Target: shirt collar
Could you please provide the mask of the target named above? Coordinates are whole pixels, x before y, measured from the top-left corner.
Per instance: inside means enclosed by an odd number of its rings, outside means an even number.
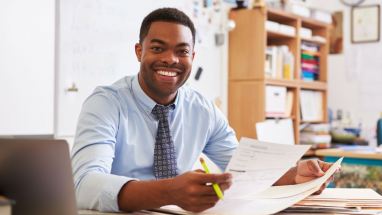
[[[132,82],[132,89],[136,99],[142,106],[145,110],[147,112],[150,114],[152,110],[156,104],[156,102],[152,99],[144,92],[139,83],[138,78],[138,74],[134,76]],[[173,104],[169,104],[173,107],[171,109],[173,110],[178,106],[180,94],[181,94],[179,88],[177,94],[177,95],[175,100]]]

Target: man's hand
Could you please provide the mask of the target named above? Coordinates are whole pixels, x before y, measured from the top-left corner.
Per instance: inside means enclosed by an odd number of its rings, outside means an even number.
[[[285,185],[297,184],[302,183],[313,180],[324,175],[326,171],[330,168],[332,164],[330,163],[324,162],[317,159],[312,159],[310,160],[302,160],[297,163],[297,166],[292,168],[279,179],[274,185],[278,186]],[[333,176],[332,176],[325,182],[315,194],[319,194],[323,191],[333,178]]]
[[[311,159],[309,160],[302,160],[298,162],[297,167],[295,179],[294,179],[296,184],[307,182],[317,178],[323,176],[328,169],[329,169],[332,164],[330,163],[324,162],[320,160],[316,159]],[[315,194],[320,194],[326,187],[329,184],[332,179],[332,177],[327,181],[325,182]]]
[[[217,183],[223,192],[231,186],[232,182],[232,176],[230,173],[216,174],[207,174],[200,170],[187,172],[174,178],[148,181],[129,181],[122,187],[118,195],[118,205],[120,210],[131,212],[146,209],[158,208],[165,205],[176,205],[188,211],[195,212],[200,212],[212,207],[217,203],[219,199],[212,186],[212,183]]]
[[[171,199],[172,203],[188,211],[195,212],[200,212],[212,207],[217,203],[219,199],[212,186],[211,183],[217,183],[220,187],[223,192],[231,186],[232,182],[232,176],[230,173],[216,174],[206,174],[200,170],[196,170],[198,171],[188,172],[173,178],[169,188],[168,186],[167,193]]]

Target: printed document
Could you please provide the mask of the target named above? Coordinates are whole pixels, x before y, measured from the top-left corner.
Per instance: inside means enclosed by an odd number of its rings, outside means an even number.
[[[229,215],[237,214],[244,215],[262,215],[273,214],[283,210],[299,202],[318,190],[336,171],[340,166],[342,158],[337,161],[326,171],[324,176],[302,184],[282,186],[272,186],[280,177],[292,167],[296,165],[296,163],[308,149],[310,146],[302,145],[287,145],[262,142],[247,138],[243,138],[230,161],[225,172],[233,173],[233,183],[230,189],[225,192],[224,199],[218,202],[216,206],[205,211],[201,214],[210,215],[210,214]],[[158,209],[161,211],[171,212],[177,214],[190,214],[175,205],[170,205]]]
[[[226,172],[230,172],[233,176],[233,183],[230,189],[225,192],[225,198],[249,198],[265,190],[270,187],[283,175],[292,167],[296,165],[296,163],[311,146],[305,145],[287,145],[262,142],[252,139],[246,138],[242,138],[238,146],[226,169]]]

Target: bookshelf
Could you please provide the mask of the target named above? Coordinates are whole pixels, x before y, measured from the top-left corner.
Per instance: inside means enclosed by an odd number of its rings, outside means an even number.
[[[317,123],[327,122],[327,58],[329,51],[329,35],[330,25],[308,18],[304,18],[281,10],[265,8],[256,8],[252,9],[232,10],[229,17],[236,22],[236,27],[229,35],[229,65],[228,116],[231,126],[235,129],[238,138],[245,137],[257,138],[256,131],[256,123],[273,118],[290,118],[293,124],[295,143],[299,144],[299,127],[302,122]],[[286,116],[272,117],[266,114],[266,94],[267,86],[285,87],[293,96],[291,113]],[[321,118],[312,120],[302,120],[300,101],[300,95],[302,91],[316,92],[320,92],[321,108]],[[281,47],[293,56],[288,64],[293,65],[291,73],[286,79],[285,72],[285,65],[281,66],[284,73],[274,75],[274,69],[269,73],[271,59],[274,47]],[[292,27],[296,31],[282,31],[268,28],[269,20],[274,24],[288,28]],[[305,51],[306,46],[314,51]],[[306,35],[306,31],[312,35]]]

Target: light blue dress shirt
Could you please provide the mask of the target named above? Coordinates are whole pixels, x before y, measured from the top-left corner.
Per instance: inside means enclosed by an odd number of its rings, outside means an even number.
[[[78,208],[85,209],[93,209],[103,211],[118,211],[118,204],[117,197],[120,190],[125,183],[131,180],[150,180],[155,179],[153,172],[153,158],[155,139],[158,123],[154,118],[151,112],[156,103],[144,93],[138,82],[138,76],[129,76],[122,79],[110,86],[96,88],[90,97],[84,102],[78,123],[72,154],[72,162]],[[174,141],[179,174],[189,171],[202,152],[224,170],[238,143],[233,130],[228,124],[226,118],[213,103],[191,88],[181,87],[178,91],[175,103],[175,108],[170,112],[169,117],[170,128]]]

